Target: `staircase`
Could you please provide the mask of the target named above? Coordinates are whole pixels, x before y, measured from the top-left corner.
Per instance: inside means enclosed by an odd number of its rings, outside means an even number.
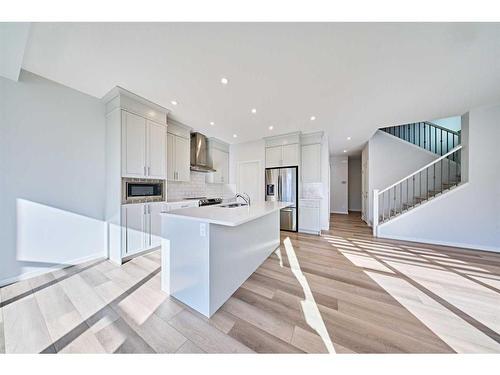
[[[376,227],[424,203],[453,189],[461,183],[461,156],[460,133],[439,126],[429,122],[420,122],[379,129],[385,132],[436,154],[437,159],[433,161],[381,191],[374,190],[373,204],[374,234],[376,233]]]
[[[416,122],[418,123],[413,123],[382,128],[380,130],[427,150],[441,156],[447,153],[461,143],[460,140],[460,131],[457,132],[429,122]]]

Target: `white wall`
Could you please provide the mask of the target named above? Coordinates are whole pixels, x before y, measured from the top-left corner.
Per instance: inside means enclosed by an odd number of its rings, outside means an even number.
[[[419,169],[439,157],[439,156],[412,144],[379,130],[373,136],[369,141],[368,156],[369,172],[368,217],[370,224],[372,221],[372,212],[373,190],[377,189],[381,190],[389,186]]]
[[[330,203],[331,191],[330,160],[329,143],[327,135],[325,134],[322,139],[321,164],[322,162],[321,171],[321,177],[323,188],[322,200],[320,205],[321,229],[324,230],[330,230]]]
[[[348,211],[361,211],[361,173],[361,158],[349,158],[348,161]]]
[[[348,156],[341,156],[339,157],[332,157],[331,162],[331,170],[330,175],[331,179],[330,184],[330,212],[335,213],[348,213]]]
[[[104,106],[99,100],[22,70],[18,83],[0,77],[0,211],[0,285],[18,278],[45,272],[50,268],[72,263],[93,257],[106,255],[106,228],[104,223],[105,171],[105,125]]]
[[[452,130],[456,131],[461,130],[461,117],[459,116],[452,116],[454,117],[449,117],[440,119],[432,120],[431,122],[442,127]]]
[[[379,227],[380,237],[397,238],[424,242],[445,244],[500,252],[500,158],[498,154],[498,140],[500,136],[500,106],[494,106],[470,111],[468,116],[463,116],[463,134],[462,143],[464,147],[463,160],[468,157],[468,182],[452,191],[432,200],[421,206]]]

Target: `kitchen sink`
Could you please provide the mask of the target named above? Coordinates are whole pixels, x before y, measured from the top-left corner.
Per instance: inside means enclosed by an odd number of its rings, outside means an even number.
[[[224,208],[234,208],[238,207],[247,206],[247,204],[245,203],[230,203],[228,204],[224,204],[219,206],[219,207]]]

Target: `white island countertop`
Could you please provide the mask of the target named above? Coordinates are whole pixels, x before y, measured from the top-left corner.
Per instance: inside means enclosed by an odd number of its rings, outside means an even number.
[[[266,215],[273,212],[293,205],[293,203],[287,202],[273,202],[267,201],[265,202],[261,202],[253,203],[249,206],[244,206],[232,208],[226,207],[222,207],[218,205],[180,209],[169,212],[162,212],[161,214],[168,217],[176,217],[226,226],[238,226]]]

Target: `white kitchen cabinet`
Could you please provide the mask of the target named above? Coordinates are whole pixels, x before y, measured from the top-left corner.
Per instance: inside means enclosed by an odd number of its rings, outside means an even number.
[[[278,167],[287,166],[297,166],[299,163],[299,144],[288,144],[276,146],[266,147],[266,168]]]
[[[146,167],[146,119],[142,117],[129,112],[123,111],[122,120],[122,176],[127,177],[145,177],[147,172]]]
[[[190,181],[190,140],[186,138],[173,134],[167,132],[167,179],[171,181]]]
[[[229,183],[229,153],[213,147],[210,151],[210,157],[213,168],[217,171],[207,174],[207,182],[212,183],[218,183],[225,184]]]
[[[122,111],[122,177],[147,178],[165,178],[166,154],[166,141],[165,139],[166,129],[165,125],[159,124],[140,116],[126,111]]]
[[[299,214],[299,232],[314,234],[318,234],[321,232],[320,211],[320,199],[299,199],[299,206],[298,210]]]
[[[265,151],[266,159],[266,168],[279,167],[282,165],[282,146],[275,146],[271,147],[267,147]]]
[[[152,178],[163,179],[166,177],[166,127],[163,125],[155,123],[151,121],[147,121],[147,140],[148,140],[146,149],[147,151],[147,176]]]
[[[123,245],[123,257],[127,257],[131,255],[157,247],[161,245],[161,217],[160,213],[165,210],[165,202],[153,202],[155,203],[134,204],[122,205],[122,221],[124,224],[123,232],[124,238]]]
[[[299,144],[288,144],[282,146],[282,166],[298,166],[299,162],[299,148],[300,148]]]
[[[146,246],[146,235],[147,229],[146,225],[147,218],[145,212],[145,204],[131,204],[122,206],[122,221],[124,224],[124,234],[125,238],[124,241],[123,256],[128,256],[145,250]]]
[[[302,166],[301,170],[302,182],[305,183],[317,183],[321,182],[321,144],[309,144],[301,147],[301,162]]]
[[[161,217],[160,213],[165,210],[165,203],[149,203],[149,209],[148,207],[149,217],[149,236],[150,240],[149,245],[152,249],[161,245]]]

